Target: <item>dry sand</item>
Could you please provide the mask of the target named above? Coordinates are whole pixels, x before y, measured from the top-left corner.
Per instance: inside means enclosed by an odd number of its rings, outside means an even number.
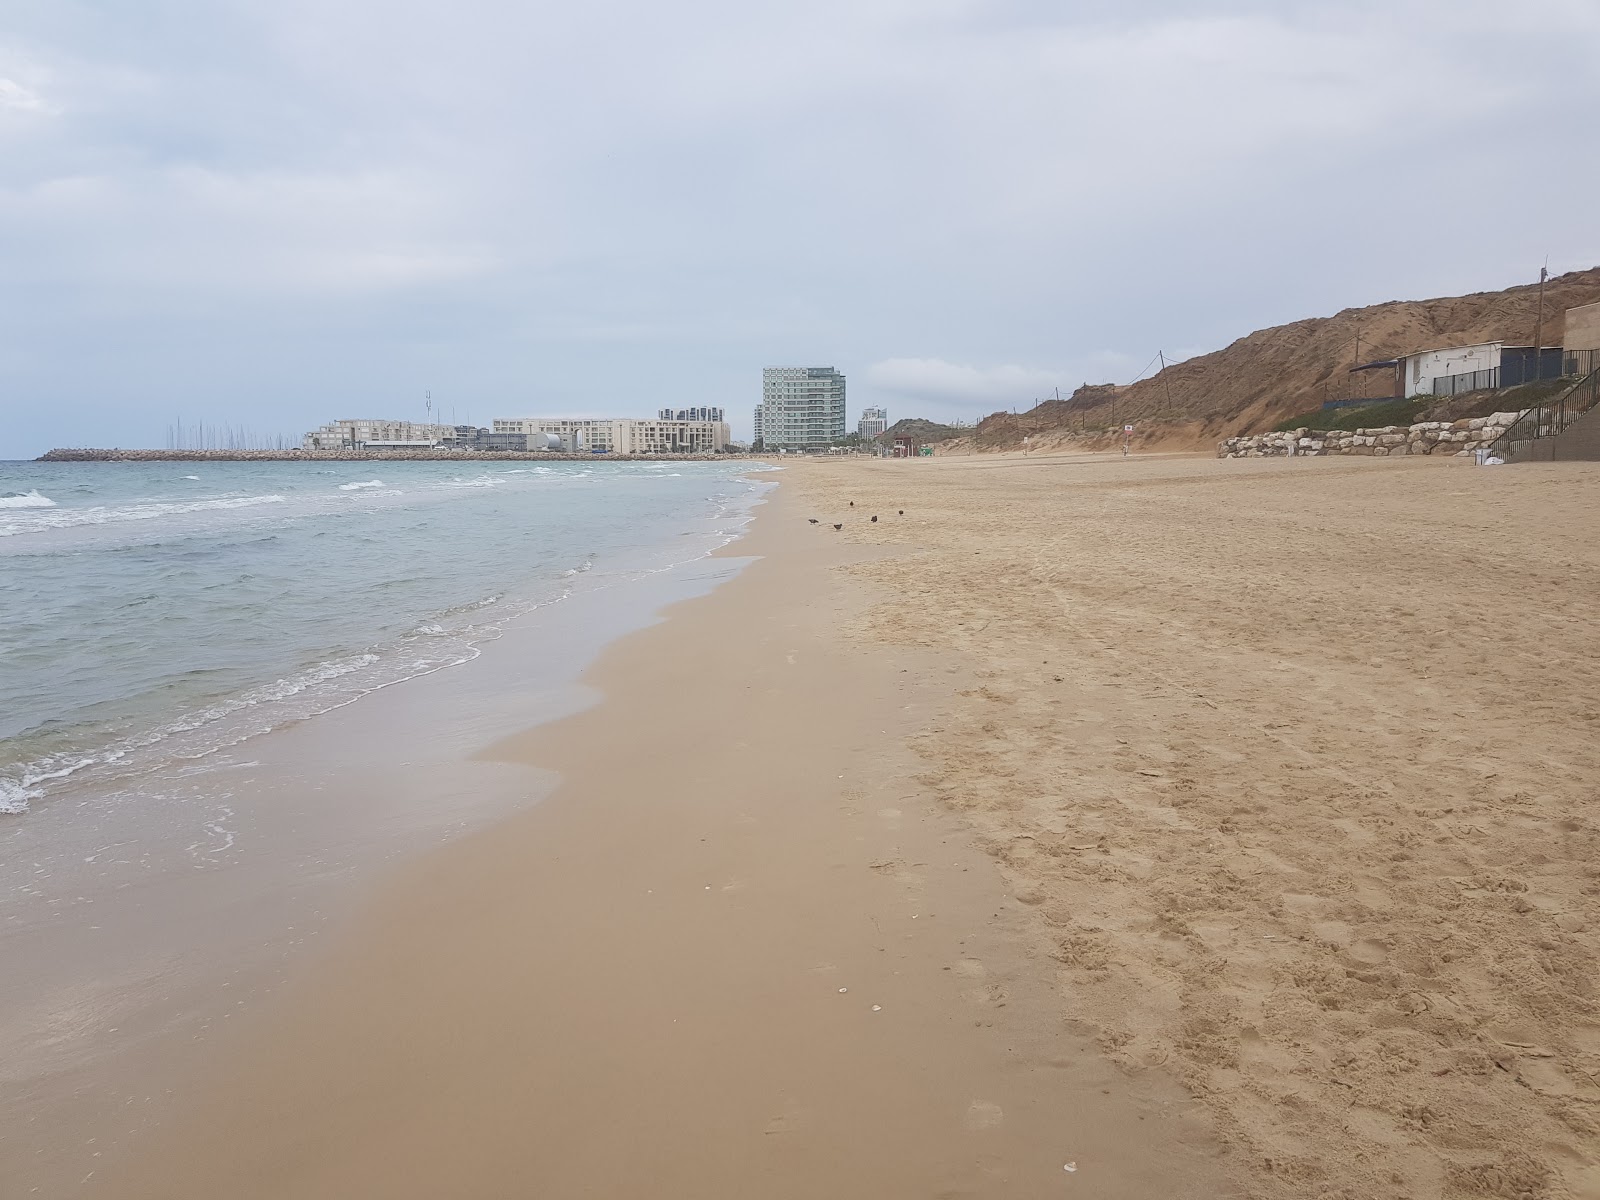
[[[83,1194],[130,1198],[611,1198],[1217,1196],[1231,1187],[1206,1115],[1168,1075],[1124,1073],[1057,1006],[1050,963],[1028,932],[1035,914],[1012,898],[960,819],[931,800],[909,740],[973,686],[966,666],[946,655],[835,638],[835,627],[881,597],[834,567],[878,555],[806,520],[793,488],[782,488],[734,553],[764,556],[713,595],[678,606],[665,623],[618,642],[587,677],[608,695],[603,705],[487,750],[488,757],[561,769],[566,781],[546,803],[401,872],[300,983],[212,1047],[212,1062],[186,1083],[158,1132],[126,1154],[107,1153]]]
[[[219,1053],[155,1143],[104,1170],[102,1194],[120,1197],[891,1197],[970,1196],[1551,1197],[1600,1195],[1597,750],[1600,467],[1578,463],[1478,469],[1452,461],[1135,459],[798,462],[747,547],[766,556],[732,583],[614,647],[592,677],[611,697],[600,707],[494,749],[497,757],[559,767],[568,781],[549,803],[401,874],[319,969]]]
[[[1600,465],[1572,463],[1485,470],[1457,462],[1007,459],[812,465],[793,473],[820,513],[850,513],[844,537],[906,550],[851,570],[893,596],[858,622],[858,636],[946,649],[973,664],[979,681],[962,703],[917,736],[923,782],[976,828],[1054,959],[1058,1001],[1127,1069],[1169,1071],[1203,1101],[1258,1196],[1600,1196],[1600,622]]]

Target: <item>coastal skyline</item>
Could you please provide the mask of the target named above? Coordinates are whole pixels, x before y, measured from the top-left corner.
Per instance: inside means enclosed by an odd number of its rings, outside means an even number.
[[[852,379],[852,402],[930,418],[973,418],[1084,382],[1129,381],[1158,350],[1175,359],[1218,348],[1246,331],[1367,302],[1498,288],[1600,260],[1588,203],[1600,166],[1567,153],[1599,98],[1600,15],[1591,6],[1539,0],[1512,27],[1488,4],[1275,4],[1208,1],[1139,6],[829,4],[749,10],[702,3],[665,14],[645,6],[372,5],[172,5],[136,16],[70,3],[19,7],[0,46],[0,239],[9,267],[0,298],[0,458],[26,457],[73,440],[154,446],[180,417],[293,433],[340,413],[423,419],[423,392],[463,423],[505,412],[603,413],[714,404],[745,439],[765,362],[831,362]],[[1566,164],[1558,186],[1459,186],[1462,177],[1509,178],[1558,157]],[[1518,154],[1464,166],[1461,147],[1510,145]]]

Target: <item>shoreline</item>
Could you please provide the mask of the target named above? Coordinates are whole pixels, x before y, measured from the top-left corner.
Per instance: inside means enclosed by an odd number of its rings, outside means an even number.
[[[535,1186],[544,1195],[728,1196],[1031,1195],[1061,1185],[1068,1162],[1107,1196],[1210,1196],[1225,1190],[1214,1142],[1181,1091],[1158,1075],[1126,1079],[1085,1036],[1068,1031],[1026,935],[1029,911],[1010,897],[958,818],[929,801],[906,744],[967,682],[956,664],[834,636],[872,601],[849,572],[875,555],[807,524],[797,488],[779,486],[731,553],[756,560],[711,594],[671,607],[661,623],[612,643],[584,678],[606,696],[596,708],[493,744],[481,757],[561,772],[549,799],[396,871],[317,964],[258,1017],[230,1029],[155,1135],[100,1170],[90,1196],[498,1196]]]
[[[389,873],[274,1000],[211,1041],[148,1136],[109,1151],[94,1196],[183,1198],[609,1194],[618,1197],[1036,1195],[1299,1197],[1334,1190],[1386,1199],[1600,1195],[1589,1111],[1600,1099],[1591,981],[1600,974],[1593,801],[1600,656],[1588,598],[1600,592],[1600,550],[1587,535],[1600,472],[1580,462],[1483,473],[1456,459],[1037,458],[795,463],[730,554],[752,560],[734,579],[607,647],[582,679],[601,702],[561,721],[476,743],[481,766],[560,773],[549,799]]]
[[[135,791],[104,796],[83,787],[6,821],[0,851],[17,886],[0,912],[0,942],[9,969],[0,980],[0,1126],[0,1192],[69,1196],[103,1156],[140,1137],[172,1086],[220,1033],[318,960],[321,946],[398,864],[426,857],[439,846],[539,802],[555,782],[549,771],[473,758],[483,741],[585,709],[597,700],[580,679],[585,666],[618,639],[655,623],[663,606],[713,590],[743,567],[730,511],[694,523],[646,553],[605,564],[556,599],[516,615],[463,661],[386,686],[128,783]],[[754,488],[738,510],[738,529],[747,529],[763,489]]]
[[[541,451],[388,449],[384,450],[178,450],[100,448],[55,448],[33,459],[15,461],[36,463],[103,462],[339,462],[428,461],[464,462],[487,461],[604,462],[685,462],[766,461],[774,456],[748,453],[681,454],[602,454]]]

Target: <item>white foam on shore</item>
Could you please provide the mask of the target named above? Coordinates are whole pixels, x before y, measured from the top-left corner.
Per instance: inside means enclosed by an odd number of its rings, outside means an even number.
[[[101,761],[94,758],[82,758],[63,766],[56,766],[53,761],[47,765],[38,765],[32,773],[25,769],[20,779],[10,779],[0,778],[0,815],[19,815],[28,812],[30,801],[41,798],[44,794],[41,784],[66,778],[84,768]]]
[[[21,815],[28,811],[30,800],[37,799],[42,793],[36,790],[29,790],[12,781],[0,779],[0,815]]]
[[[368,481],[360,482],[352,482],[338,485],[338,490],[345,491],[351,491],[370,488],[384,487],[382,480],[373,479]]]
[[[202,759],[278,728],[344,706],[369,693],[476,658],[480,652],[477,642],[497,637],[504,622],[549,600],[502,606],[503,595],[493,594],[435,613],[444,620],[424,622],[377,654],[370,650],[326,660],[190,712],[143,733],[118,740],[87,757],[52,755],[8,769],[0,778],[0,816],[29,813],[30,802],[44,799],[49,789],[41,786],[95,768],[142,773],[174,759]],[[163,758],[151,761],[144,752],[166,747]],[[498,609],[485,621],[470,615],[492,607]]]
[[[8,493],[0,494],[0,508],[52,508],[57,506],[55,501],[41,494],[36,489],[23,493]]]

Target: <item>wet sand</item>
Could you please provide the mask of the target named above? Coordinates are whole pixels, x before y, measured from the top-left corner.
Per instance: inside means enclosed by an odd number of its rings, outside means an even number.
[[[486,748],[484,758],[557,769],[564,780],[541,805],[399,870],[303,976],[212,1044],[210,1061],[184,1081],[156,1131],[100,1167],[83,1194],[123,1197],[893,1196],[1217,1196],[1233,1189],[1207,1114],[1166,1072],[1118,1067],[1054,992],[1055,965],[1033,935],[1038,913],[1009,893],[962,816],[939,804],[914,740],[968,703],[974,664],[967,656],[862,637],[862,614],[893,599],[851,573],[880,567],[883,551],[806,523],[806,481],[795,471],[733,553],[761,557],[713,595],[674,607],[663,624],[617,641],[585,677],[607,697],[598,707]]]

